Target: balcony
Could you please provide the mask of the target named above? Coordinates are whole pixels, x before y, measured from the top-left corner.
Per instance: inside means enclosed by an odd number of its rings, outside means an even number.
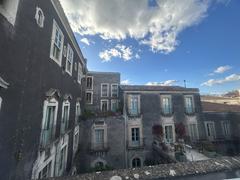
[[[108,143],[91,143],[89,146],[89,148],[91,153],[100,152],[105,152],[109,151],[110,148],[109,147]]]
[[[127,149],[129,150],[144,149],[145,143],[145,138],[140,138],[139,141],[127,141]]]

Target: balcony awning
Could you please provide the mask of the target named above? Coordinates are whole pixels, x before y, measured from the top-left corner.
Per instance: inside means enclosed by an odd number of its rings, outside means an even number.
[[[6,82],[6,80],[5,82],[1,76],[0,78],[0,88],[4,88],[7,89],[9,85],[10,84]]]

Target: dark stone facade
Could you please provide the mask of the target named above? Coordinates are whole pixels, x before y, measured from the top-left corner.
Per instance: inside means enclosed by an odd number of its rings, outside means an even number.
[[[43,111],[43,104],[46,99],[46,93],[51,89],[55,89],[60,92],[57,124],[55,140],[60,139],[60,126],[62,111],[62,103],[65,95],[70,94],[72,98],[70,101],[69,138],[68,160],[67,169],[71,168],[72,156],[72,144],[75,115],[75,106],[77,98],[82,98],[82,87],[77,81],[77,72],[73,66],[72,76],[66,73],[64,68],[66,63],[66,58],[62,57],[62,63],[61,67],[50,58],[50,51],[53,22],[54,18],[64,35],[64,46],[68,43],[72,46],[74,53],[74,63],[80,62],[85,70],[86,63],[82,56],[78,56],[80,50],[74,48],[75,38],[72,42],[73,33],[69,35],[65,27],[70,25],[63,25],[63,21],[60,20],[59,12],[64,13],[57,4],[58,14],[51,1],[27,0],[20,0],[18,7],[15,24],[9,23],[5,17],[0,13],[0,75],[10,86],[6,89],[0,89],[0,97],[3,99],[0,114],[0,178],[6,180],[10,179],[25,180],[31,178],[33,164],[37,158],[38,154],[40,137],[42,125]],[[44,27],[40,28],[35,21],[36,7],[40,7],[45,15],[44,23]]]

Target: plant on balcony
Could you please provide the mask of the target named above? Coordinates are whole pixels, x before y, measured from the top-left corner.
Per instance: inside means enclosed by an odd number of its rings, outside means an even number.
[[[181,123],[176,123],[175,126],[175,132],[177,136],[177,138],[179,141],[184,140],[182,139],[186,136],[186,132],[185,125],[184,124],[180,122]]]
[[[88,110],[84,110],[84,111],[80,117],[79,116],[80,119],[85,121],[86,120],[95,116],[95,115],[92,111]]]

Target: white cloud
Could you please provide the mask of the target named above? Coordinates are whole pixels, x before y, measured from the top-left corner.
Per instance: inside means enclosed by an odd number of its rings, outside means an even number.
[[[129,85],[130,84],[130,80],[128,79],[124,80],[122,80],[121,83],[123,85]]]
[[[94,0],[61,0],[62,5],[67,15],[71,25],[74,31],[79,33],[82,35],[98,35],[103,39],[107,40],[112,39],[122,40],[128,37],[136,40],[142,44],[148,45],[152,51],[156,52],[169,53],[174,51],[179,42],[177,39],[179,33],[185,29],[198,23],[206,16],[209,5],[212,0],[156,0],[156,6],[151,8],[148,4],[149,0],[100,0],[102,1]]]
[[[89,47],[90,43],[89,40],[86,38],[82,38],[80,41],[88,45]]]
[[[232,67],[228,65],[224,66],[222,66],[218,67],[215,71],[214,69],[214,73],[216,73],[220,74],[225,72],[231,69]]]
[[[233,75],[228,76],[223,79],[211,79],[201,84],[201,86],[208,86],[210,87],[217,84],[222,84],[230,82],[239,81],[240,81],[240,75],[236,74],[231,74]]]
[[[137,53],[136,52],[135,57],[136,59],[140,59],[140,55]]]
[[[150,82],[146,83],[146,85],[161,86],[171,86],[175,85],[177,81],[175,80],[166,80],[168,81],[160,82]]]
[[[108,49],[103,51],[99,53],[99,57],[104,60],[103,61],[103,62],[107,62],[111,61],[111,58],[114,57],[122,58],[125,61],[131,60],[133,57],[133,53],[131,47],[127,47],[124,45],[117,44],[114,48]]]

